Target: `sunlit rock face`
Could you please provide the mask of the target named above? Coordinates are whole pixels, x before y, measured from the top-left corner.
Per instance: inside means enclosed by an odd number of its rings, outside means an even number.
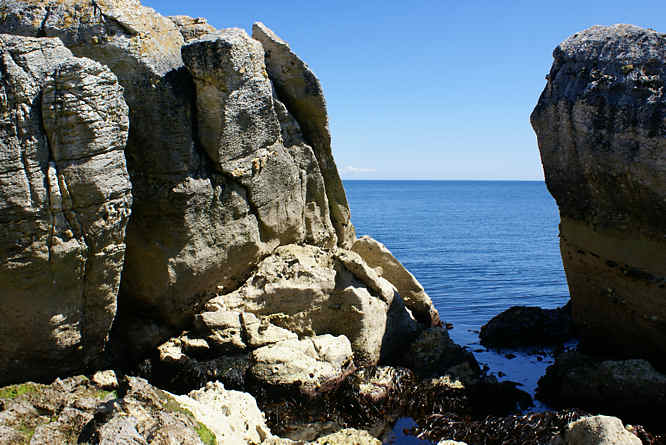
[[[88,59],[77,58],[57,39],[37,39],[0,34],[0,240],[0,383],[31,378],[41,378],[95,364],[103,352],[116,311],[118,291],[125,254],[125,230],[129,219],[132,200],[130,182],[123,152],[128,136],[128,108],[116,77],[108,68]]]
[[[537,135],[548,188],[557,201],[561,215],[560,234],[562,255],[573,303],[573,317],[585,346],[615,355],[647,357],[663,365],[666,351],[666,102],[664,91],[666,48],[666,34],[627,25],[616,25],[608,27],[595,26],[572,36],[557,47],[546,87],[530,119]]]

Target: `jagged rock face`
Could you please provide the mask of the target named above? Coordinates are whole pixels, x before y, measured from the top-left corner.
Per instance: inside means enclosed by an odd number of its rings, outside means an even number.
[[[318,158],[304,139],[299,126],[289,110],[273,96],[271,80],[266,77],[263,47],[239,30],[216,31],[201,20],[184,17],[165,18],[134,0],[101,0],[94,2],[43,0],[27,2],[9,0],[0,4],[0,32],[33,36],[58,36],[75,55],[88,57],[108,66],[118,76],[130,109],[130,133],[125,151],[134,194],[132,217],[127,230],[127,254],[121,289],[121,301],[133,311],[141,307],[160,321],[179,326],[189,323],[195,307],[219,290],[237,288],[257,262],[279,244],[301,241],[329,248],[338,242],[328,209],[329,184],[320,170]],[[327,164],[327,174],[336,167]],[[202,42],[195,39],[208,35]]]
[[[391,253],[383,244],[368,236],[362,236],[353,243],[351,250],[359,255],[370,267],[374,268],[378,275],[387,279],[395,286],[408,308],[419,322],[427,326],[437,326],[442,324],[439,315],[430,298],[421,285],[416,279]]]
[[[117,296],[125,254],[125,232],[132,202],[131,187],[123,153],[128,133],[128,109],[115,75],[106,67],[87,59],[76,58],[56,39],[39,39],[0,35],[0,161],[0,315],[0,383],[29,378],[37,378],[82,368],[95,362],[103,350],[116,312]]]
[[[213,329],[214,333],[205,337],[220,347],[229,350],[246,348],[240,335],[248,328],[240,329],[248,323],[239,318],[239,313],[251,313],[275,325],[304,337],[324,334],[345,335],[351,342],[356,362],[362,365],[373,365],[394,355],[418,334],[418,325],[405,308],[404,304],[392,285],[369,268],[358,255],[346,250],[328,251],[312,246],[287,245],[277,248],[273,254],[262,261],[257,269],[239,289],[212,299],[206,305],[207,312],[200,315],[201,324],[207,324],[207,329]]]
[[[608,27],[595,26],[572,36],[555,49],[553,66],[548,77],[548,83],[531,117],[532,124],[537,134],[547,185],[558,204],[561,216],[560,233],[562,255],[572,298],[574,321],[585,345],[623,356],[644,356],[663,363],[666,345],[666,206],[666,97],[663,90],[666,77],[666,35],[628,25],[616,25]]]
[[[306,142],[312,146],[324,178],[331,214],[340,247],[350,248],[355,238],[355,232],[350,220],[350,215],[345,193],[332,154],[327,111],[323,90],[319,81],[307,65],[296,55],[291,50],[288,45],[262,23],[258,22],[253,25],[253,38],[261,42],[265,50],[267,71],[275,86],[278,96],[282,100],[301,126]]]

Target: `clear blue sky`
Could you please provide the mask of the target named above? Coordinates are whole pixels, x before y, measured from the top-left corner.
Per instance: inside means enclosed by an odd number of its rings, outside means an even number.
[[[242,27],[250,32],[253,21],[262,21],[286,41],[320,78],[327,98],[335,159],[345,179],[543,179],[535,136],[529,124],[529,116],[546,82],[544,77],[550,69],[554,47],[571,34],[596,24],[629,23],[666,32],[666,1],[566,0],[554,2],[533,1],[312,1],[263,1],[143,0],[143,4],[165,15],[181,14],[206,17],[214,27]]]

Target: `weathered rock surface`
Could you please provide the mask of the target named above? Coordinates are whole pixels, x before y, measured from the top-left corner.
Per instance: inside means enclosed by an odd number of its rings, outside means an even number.
[[[308,395],[315,395],[321,392],[329,391],[339,385],[342,381],[354,368],[351,344],[345,336],[334,337],[328,334],[300,340],[296,339],[286,340],[254,350],[250,356],[251,362],[249,372],[252,377],[265,385],[273,387],[285,387],[297,385],[300,391]]]
[[[165,18],[134,0],[103,0],[89,3],[49,0],[26,2],[9,0],[1,4],[0,31],[31,36],[58,36],[75,55],[89,57],[110,67],[125,89],[125,98],[130,108],[131,133],[125,150],[135,198],[132,216],[127,232],[127,259],[121,287],[121,307],[140,308],[159,322],[181,327],[188,323],[197,306],[220,289],[234,289],[257,263],[280,243],[303,242],[330,247],[338,243],[329,210],[327,186],[312,148],[304,142],[299,125],[286,107],[274,97],[264,64],[264,48],[239,30],[215,30],[201,20],[184,17]],[[345,209],[335,208],[349,216],[343,189],[339,189]],[[119,331],[134,332],[133,323],[144,323],[139,318]],[[335,172],[334,163],[326,167]]]
[[[571,316],[571,305],[569,303],[563,307],[555,309],[543,309],[538,307],[514,306],[494,317],[482,327],[479,335],[482,345],[493,348],[514,347],[561,344],[573,336],[573,326]]]
[[[355,238],[354,229],[350,221],[350,215],[345,193],[331,152],[331,138],[329,130],[326,104],[321,85],[319,81],[310,69],[297,55],[292,52],[288,44],[281,39],[272,31],[258,21],[253,26],[252,37],[262,43],[265,50],[267,72],[275,86],[278,96],[298,122],[303,133],[305,140],[313,149],[325,182],[327,196],[339,246],[350,248]]]
[[[573,318],[583,342],[595,349],[627,357],[645,357],[661,363],[666,355],[666,239],[666,97],[663,90],[666,77],[666,34],[629,25],[614,25],[609,27],[595,26],[572,36],[555,49],[553,66],[548,77],[548,83],[531,117],[532,124],[537,134],[547,185],[558,204],[561,216],[560,233],[562,256],[572,298]]]
[[[383,244],[368,236],[362,236],[356,240],[352,246],[351,250],[359,254],[364,261],[377,272],[379,276],[385,278],[395,286],[408,308],[419,322],[427,326],[437,326],[441,324],[438,313],[429,297],[421,285],[416,279],[391,253]]]
[[[539,381],[536,397],[556,407],[575,406],[593,411],[620,416],[626,420],[648,424],[655,421],[660,422],[660,417],[666,408],[666,375],[659,373],[645,360],[638,359],[622,360],[598,360],[575,351],[568,351],[557,356],[555,363],[548,368],[545,374]]]
[[[206,306],[209,313],[202,314],[200,318],[228,317],[228,312],[249,313],[266,318],[272,324],[297,334],[301,337],[325,334],[344,335],[350,340],[357,364],[375,364],[397,352],[418,334],[418,325],[406,309],[395,289],[389,282],[379,276],[355,253],[341,249],[330,251],[311,246],[288,245],[279,247],[258,265],[257,269],[239,289],[210,300]],[[233,332],[239,332],[237,327],[228,328],[226,324],[222,329],[221,339],[227,337],[233,343]]]
[[[179,15],[168,17],[178,28],[185,42],[189,42],[193,40],[196,40],[206,35],[217,31],[213,26],[208,23],[206,19],[201,17],[195,18],[183,15]]]
[[[585,417],[570,423],[567,427],[565,433],[565,445],[641,445],[641,440],[635,435],[625,429],[621,420],[615,417],[603,416],[594,416],[590,417]]]
[[[242,392],[225,390],[224,386],[218,382],[210,382],[202,389],[190,392],[187,396],[174,396],[175,400],[184,408],[190,411],[197,420],[206,425],[216,438],[218,444],[261,444],[268,438],[273,437],[265,422],[264,416],[258,408],[255,400],[250,394]]]
[[[0,35],[1,66],[0,89],[0,239],[0,367],[0,383],[51,376],[56,373],[81,369],[96,362],[103,350],[116,312],[117,296],[125,253],[125,233],[132,201],[130,184],[123,152],[128,133],[128,110],[115,75],[106,67],[87,59],[76,58],[56,39],[38,39]]]
[[[78,376],[56,381],[50,385],[26,383],[0,389],[0,425],[12,434],[2,436],[3,444],[6,437],[15,437],[18,441],[9,443],[59,444],[68,443],[98,443],[102,444],[125,443],[129,444],[166,443],[201,444],[199,431],[203,432],[202,426],[191,413],[182,408],[171,395],[153,387],[141,379],[132,378],[122,381],[123,396],[119,397],[119,392],[104,390],[83,376]]]

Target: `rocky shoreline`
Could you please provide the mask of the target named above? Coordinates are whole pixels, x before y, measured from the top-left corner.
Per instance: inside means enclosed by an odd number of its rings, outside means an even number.
[[[562,249],[572,294],[571,308],[552,312],[515,307],[484,328],[481,339],[489,346],[561,342],[575,331],[587,352],[605,353],[594,344],[617,321],[621,332],[636,331],[629,339],[614,338],[616,354],[592,357],[564,350],[542,380],[538,396],[563,410],[520,415],[533,401],[512,382],[501,382],[481,368],[471,352],[452,342],[432,301],[415,277],[376,239],[356,236],[332,151],[324,91],[311,69],[272,30],[257,22],[250,36],[242,29],[215,29],[202,18],[164,17],[134,0],[37,0],[0,2],[0,281],[0,442],[12,444],[110,443],[209,444],[377,444],[399,417],[409,416],[418,423],[412,434],[434,441],[449,440],[491,444],[665,443],[658,415],[666,404],[666,380],[660,360],[664,287],[661,248],[665,210],[664,34],[628,26],[596,27],[573,36],[558,47],[547,86],[531,118],[539,139],[548,185],[562,211]],[[638,160],[636,169],[604,176],[591,166],[601,159],[593,147],[606,136],[605,152]],[[578,152],[589,149],[574,183],[588,191],[583,202],[563,186],[573,139]],[[583,243],[609,239],[635,221],[639,225],[622,240],[642,253],[624,256]],[[582,283],[601,263],[612,270],[609,287],[602,289],[604,322],[588,313],[598,301],[598,281]],[[600,187],[610,181],[639,192],[625,210]],[[648,253],[657,251],[655,261],[643,261]],[[622,420],[590,414],[621,415]],[[612,118],[617,127],[598,122]]]

